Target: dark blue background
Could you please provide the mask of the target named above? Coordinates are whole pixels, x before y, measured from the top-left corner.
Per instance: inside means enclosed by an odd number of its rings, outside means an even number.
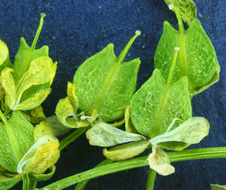
[[[63,98],[66,94],[66,87],[67,81],[72,81],[74,73],[78,66],[87,58],[99,51],[112,41],[115,45],[115,51],[117,56],[137,29],[142,30],[142,35],[136,40],[127,57],[128,60],[139,56],[142,61],[139,74],[138,88],[150,76],[153,70],[153,58],[156,46],[161,35],[163,21],[167,20],[176,27],[176,21],[175,16],[170,12],[162,0],[43,0],[35,0],[31,1],[27,0],[20,1],[16,0],[1,0],[0,5],[0,37],[9,47],[11,59],[12,60],[19,46],[19,40],[22,35],[30,45],[33,38],[39,22],[39,14],[44,11],[47,15],[38,45],[39,47],[45,44],[50,47],[50,56],[54,61],[58,61],[58,69],[53,85],[53,91],[44,104],[45,111],[48,115],[53,114],[57,102],[59,98]],[[225,32],[226,17],[225,12],[226,2],[223,0],[196,0],[198,11],[197,17],[200,19],[205,30],[209,36],[215,48],[221,67],[221,78],[219,82],[201,94],[193,98],[193,112],[195,116],[203,116],[207,118],[211,125],[210,135],[199,144],[192,147],[205,147],[226,146],[226,66],[224,62],[226,53]],[[177,171],[172,175],[167,177],[157,176],[155,190],[205,190],[209,189],[209,183],[215,183],[226,184],[226,159],[216,159],[212,160],[189,161],[178,163],[173,163]],[[57,171],[52,180],[53,181],[93,167],[99,162],[104,159],[102,155],[102,149],[89,146],[85,138],[81,137],[64,150],[57,165]],[[88,190],[144,190],[148,171],[148,167],[123,172],[99,178],[91,181],[87,187]],[[15,188],[20,190],[20,184]]]

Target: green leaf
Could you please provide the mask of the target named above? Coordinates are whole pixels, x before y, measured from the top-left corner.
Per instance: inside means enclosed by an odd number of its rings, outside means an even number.
[[[145,151],[149,144],[149,142],[144,140],[140,140],[142,141],[137,141],[126,144],[120,145],[115,147],[108,150],[105,148],[103,152],[104,156],[108,159],[115,161],[119,161],[124,160],[135,157],[136,156],[140,154]]]
[[[55,164],[59,157],[59,142],[55,137],[47,135],[43,135],[33,144],[20,161],[17,167],[17,172],[21,174],[22,173],[30,173],[40,174],[44,173],[47,169],[51,167]]]
[[[64,126],[71,128],[76,128],[85,127],[89,126],[89,121],[88,123],[85,119],[84,121],[78,120],[78,119],[70,102],[67,96],[66,98],[59,100],[59,101],[56,107],[56,111],[55,112],[58,119]]]
[[[132,133],[126,132],[117,128],[113,127],[106,123],[100,122],[96,124],[93,127],[87,131],[86,134],[87,139],[89,139],[89,143],[92,145],[103,147],[108,147],[128,142],[143,140],[145,140],[145,138],[144,136]]]
[[[7,121],[3,119],[5,123],[0,123],[0,137],[1,135],[0,142],[0,165],[9,171],[14,172],[18,171],[17,170],[17,166],[19,162],[23,156],[28,150],[33,143],[33,127],[31,123],[27,121],[27,120],[23,115],[21,112],[17,111],[12,113],[13,114],[11,118]]]
[[[40,22],[34,39],[31,47],[28,46],[24,38],[21,38],[20,42],[20,46],[15,58],[15,61],[13,65],[13,68],[15,72],[14,77],[16,84],[27,71],[30,66],[30,63],[35,59],[42,56],[48,56],[48,46],[43,46],[42,48],[35,50],[35,47],[37,42],[43,25],[43,21],[45,16],[44,14],[41,14]]]
[[[191,144],[195,144],[199,143],[202,139],[208,135],[210,126],[208,121],[204,118],[200,117],[193,117],[191,118],[190,118],[184,122],[176,128],[165,133],[159,136],[157,136],[150,140],[151,144],[155,145],[157,144],[161,146],[161,143],[170,142],[181,142],[189,145]],[[176,150],[178,150],[178,147],[176,147]]]
[[[159,135],[164,134],[174,118],[178,118],[181,120],[186,120],[192,116],[191,103],[189,95],[187,77],[183,77],[178,81],[170,85],[164,78],[159,70],[155,69],[152,75],[149,80],[145,82],[142,86],[136,93],[133,98],[131,102],[131,119],[133,124],[137,131],[146,136],[152,138]],[[182,122],[180,121],[176,121],[173,128],[176,128]]]
[[[1,174],[0,172],[0,190],[6,190],[11,188],[15,185],[20,181],[21,181],[21,175],[15,175],[15,174],[13,175],[9,173],[10,174],[4,173],[6,174]]]
[[[76,95],[78,99],[79,105],[79,109],[86,112],[86,115],[91,115],[95,109],[96,109],[100,117],[105,121],[113,121],[122,117],[124,113],[125,109],[128,105],[132,97],[136,87],[137,75],[140,63],[140,59],[135,59],[131,61],[127,62],[123,62],[124,59],[130,47],[136,38],[141,33],[137,30],[136,34],[129,42],[121,53],[119,57],[117,58],[114,53],[114,45],[110,44],[100,52],[94,55],[85,61],[78,69],[75,74],[73,82],[75,85],[75,89]]]
[[[0,39],[0,73],[5,67],[9,67],[11,63],[10,64],[9,53],[8,48],[6,44],[2,41]]]
[[[214,78],[215,81],[213,83],[212,79],[217,70],[219,71],[219,67],[217,68],[218,63],[214,48],[211,43],[209,39],[198,20],[194,18],[194,20],[186,31],[184,31],[183,24],[179,21],[179,32],[174,29],[168,22],[164,22],[164,30],[156,50],[154,60],[156,68],[160,69],[164,77],[167,78],[168,74],[169,74],[174,52],[174,47],[177,46],[180,48],[177,59],[173,81],[177,81],[183,76],[187,76],[189,83],[189,90],[191,94],[196,94],[199,92],[195,89],[205,88],[214,83],[217,79]]]
[[[153,146],[152,151],[148,158],[150,168],[154,170],[159,174],[165,176],[169,175],[175,172],[175,168],[170,164],[170,161],[168,156],[161,148],[157,146]]]
[[[211,184],[211,190],[226,190],[226,185],[225,185]]]
[[[50,82],[50,75],[53,63],[51,59],[50,58],[46,56],[43,56],[33,60],[30,64],[29,68],[28,68],[27,72],[24,73],[23,77],[19,80],[17,88],[18,88],[18,92],[17,90],[18,96],[20,96],[21,97],[23,92],[29,88],[34,85],[39,85],[44,84]]]
[[[30,66],[28,70],[19,81],[17,84],[15,82],[13,78],[13,70],[9,68],[4,69],[1,74],[1,79],[2,85],[5,90],[6,96],[6,103],[10,109],[15,110],[29,110],[34,108],[40,105],[46,98],[51,91],[50,86],[56,71],[56,62],[54,65],[52,61],[49,57],[39,57],[31,62]]]
[[[170,7],[171,10],[173,5],[174,10],[176,8],[184,22],[185,22],[190,25],[192,22],[196,17],[196,13],[197,11],[195,3],[194,4],[193,0],[164,0],[166,4]]]

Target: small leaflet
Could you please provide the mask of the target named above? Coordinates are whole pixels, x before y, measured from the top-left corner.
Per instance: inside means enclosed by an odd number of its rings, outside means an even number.
[[[143,140],[145,140],[145,138],[144,136],[132,133],[126,132],[117,128],[113,127],[106,123],[100,122],[96,124],[90,129],[86,132],[86,136],[89,141],[90,145],[93,145],[103,147],[108,147],[128,142]]]
[[[166,142],[182,142],[190,145],[191,144],[195,144],[199,143],[202,139],[208,135],[209,133],[210,124],[209,123],[205,118],[201,117],[194,117],[190,118],[184,122],[176,128],[172,130],[161,135],[155,137],[150,140],[151,143],[154,144],[158,144]]]
[[[154,170],[159,174],[165,176],[169,175],[175,172],[175,168],[170,164],[170,161],[167,154],[158,146],[153,146],[152,148],[152,152],[149,156],[148,159],[150,168]]]
[[[55,112],[58,119],[64,126],[71,128],[76,128],[85,127],[89,126],[89,122],[85,120],[82,121],[77,119],[76,113],[75,113],[73,108],[67,96],[66,98],[59,100],[59,101],[56,107],[56,111]]]
[[[149,144],[149,142],[144,140],[140,140],[142,141],[129,142],[131,143],[116,146],[116,147],[109,149],[105,148],[103,151],[104,156],[108,159],[115,161],[119,161],[124,160],[135,157],[136,156],[140,154],[145,151]]]

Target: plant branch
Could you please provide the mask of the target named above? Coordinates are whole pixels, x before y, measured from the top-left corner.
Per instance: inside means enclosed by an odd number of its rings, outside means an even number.
[[[74,190],[83,190],[89,181],[90,180],[86,180],[84,181],[83,181],[77,184]],[[95,168],[101,166],[105,165],[106,164],[112,163],[114,161],[108,160],[104,160],[104,161],[100,163],[96,166],[95,167]]]
[[[147,190],[154,190],[154,186],[155,182],[156,172],[152,169],[150,169],[149,172],[147,180],[146,189]]]
[[[37,181],[32,177],[28,174],[24,174],[22,178],[23,180],[23,190],[35,190],[36,188]]]
[[[87,180],[105,175],[117,172],[140,167],[148,166],[147,156],[144,156],[123,161],[111,163],[88,170],[57,181],[42,188],[40,189],[43,190],[51,190],[55,188],[59,189],[60,190],[73,185],[82,181]],[[190,149],[178,152],[169,152],[167,153],[169,157],[171,162],[175,162],[189,160],[205,159],[216,158],[226,158],[226,147],[218,147],[216,148],[208,148],[194,149]]]

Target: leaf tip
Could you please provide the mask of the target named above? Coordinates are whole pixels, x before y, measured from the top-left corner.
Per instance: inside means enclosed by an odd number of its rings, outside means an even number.
[[[175,5],[171,4],[167,7],[171,10],[173,10],[174,6]]]
[[[46,13],[40,13],[40,15],[43,19],[44,18],[46,17]]]
[[[135,33],[135,35],[140,36],[141,35],[141,31],[140,30],[136,30]]]

